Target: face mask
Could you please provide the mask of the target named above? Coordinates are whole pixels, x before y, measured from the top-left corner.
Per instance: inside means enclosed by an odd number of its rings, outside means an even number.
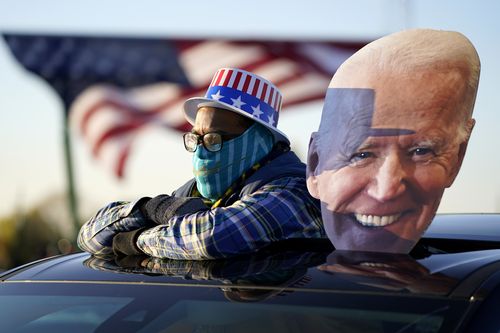
[[[231,185],[235,181],[245,172],[270,152],[273,146],[274,140],[272,134],[264,127],[258,124],[254,124],[239,136],[231,140],[223,142],[222,150],[215,152],[209,152],[203,145],[199,145],[193,156],[193,172],[196,180],[197,188],[202,196],[216,202]]]

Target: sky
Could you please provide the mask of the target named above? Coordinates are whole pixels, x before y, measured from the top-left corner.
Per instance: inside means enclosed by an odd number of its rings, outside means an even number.
[[[482,64],[481,80],[474,113],[476,124],[462,169],[454,185],[445,192],[439,211],[443,213],[484,212],[500,212],[500,154],[495,154],[500,142],[496,136],[500,129],[500,101],[498,95],[500,40],[500,1],[442,0],[370,0],[340,1],[336,0],[282,1],[255,0],[251,2],[225,0],[199,1],[145,1],[90,0],[83,2],[56,0],[36,1],[20,0],[12,1],[0,0],[0,32],[9,32],[121,36],[210,38],[221,37],[270,39],[368,40],[407,28],[429,28],[459,31],[468,37],[477,48]],[[62,104],[54,91],[41,79],[27,72],[14,60],[0,39],[0,216],[26,210],[51,196],[66,192],[66,178],[62,140],[63,124]],[[180,133],[166,130],[149,130],[136,141],[127,167],[125,180],[117,180],[109,170],[91,157],[90,150],[76,133],[71,132],[75,178],[81,213],[84,217],[110,201],[125,200],[171,192],[191,177],[191,155],[184,151]],[[304,161],[310,134],[317,129],[322,106],[320,101],[282,111],[278,127],[290,137],[293,148]]]

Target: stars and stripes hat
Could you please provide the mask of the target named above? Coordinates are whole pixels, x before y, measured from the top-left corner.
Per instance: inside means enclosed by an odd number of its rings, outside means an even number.
[[[278,88],[271,82],[257,75],[244,70],[233,68],[221,68],[215,74],[210,84],[204,97],[197,97],[189,98],[184,104],[184,112],[187,120],[193,125],[198,109],[204,106],[215,107],[224,109],[235,112],[244,116],[250,118],[268,128],[273,134],[275,138],[275,142],[283,141],[289,144],[289,140],[286,135],[277,129],[277,125],[282,103],[282,95]]]

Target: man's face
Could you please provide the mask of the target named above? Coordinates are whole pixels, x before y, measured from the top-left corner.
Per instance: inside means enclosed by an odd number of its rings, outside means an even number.
[[[195,119],[195,123],[193,127],[193,132],[202,135],[208,133],[218,133],[230,137],[235,137],[243,133],[253,121],[234,112],[222,109],[211,107],[201,107],[198,111]]]
[[[466,142],[461,144],[457,139],[460,101],[464,86],[458,75],[451,73],[430,73],[417,78],[409,75],[405,78],[385,79],[379,77],[368,84],[369,88],[358,89],[346,88],[330,88],[326,98],[321,130],[313,136],[309,153],[309,163],[318,164],[313,171],[308,164],[308,187],[312,195],[321,200],[323,218],[328,235],[337,249],[408,253],[429,225],[438,207],[445,188],[451,185],[459,169],[465,150]]]

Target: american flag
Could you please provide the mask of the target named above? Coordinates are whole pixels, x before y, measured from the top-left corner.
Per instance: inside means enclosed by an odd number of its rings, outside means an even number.
[[[184,118],[182,106],[187,97],[204,96],[216,70],[222,67],[237,67],[257,74],[276,84],[283,94],[283,107],[294,105],[323,98],[332,75],[341,63],[366,43],[359,42],[287,41],[264,41],[155,39],[104,37],[51,36],[8,34],[4,37],[13,54],[24,67],[46,80],[62,98],[69,116],[70,126],[84,137],[96,158],[104,159],[118,177],[123,177],[127,160],[134,140],[149,126],[159,126],[185,132],[191,128]]]

